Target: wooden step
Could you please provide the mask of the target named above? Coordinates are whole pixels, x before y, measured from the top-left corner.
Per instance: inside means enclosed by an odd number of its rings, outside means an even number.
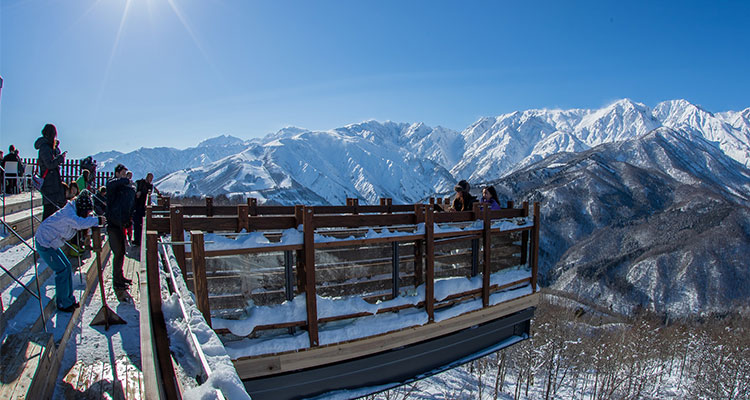
[[[26,210],[30,208],[31,198],[29,193],[25,193],[17,195],[9,195],[5,197],[5,213],[6,217],[19,211]],[[43,201],[40,193],[35,191],[33,201],[34,207],[41,206]]]
[[[44,398],[44,388],[39,384],[42,380],[37,378],[48,374],[52,364],[52,354],[55,350],[52,334],[40,332],[32,333],[24,332],[7,336],[0,350],[0,366],[2,370],[0,374],[0,398],[5,399],[37,399]]]
[[[31,237],[31,223],[32,219],[29,210],[25,210],[10,215],[6,215],[5,222],[19,235],[28,241]],[[10,232],[7,232],[7,234],[4,238],[0,239],[0,249],[8,245],[14,245],[20,243],[20,241],[17,236]],[[33,215],[40,220],[43,213],[43,207],[38,207],[34,208]],[[33,222],[34,224],[34,230],[41,223],[35,219]],[[0,226],[0,232],[4,227]]]
[[[28,249],[29,253],[26,257],[16,264],[12,266],[1,264],[11,272],[12,276],[17,278],[22,275],[33,265],[34,261],[34,255],[31,251],[31,249]],[[4,271],[0,271],[0,292],[5,291],[11,284],[16,283],[14,279]]]

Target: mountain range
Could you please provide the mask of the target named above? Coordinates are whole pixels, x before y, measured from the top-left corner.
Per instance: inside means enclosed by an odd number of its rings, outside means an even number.
[[[711,113],[684,100],[661,102],[653,109],[625,98],[599,110],[530,110],[483,118],[460,132],[440,127],[429,127],[424,124],[369,121],[327,131],[313,131],[291,127],[261,138],[244,140],[229,136],[221,136],[207,140],[194,147],[182,150],[170,148],[144,148],[125,154],[114,152],[101,153],[94,156],[104,170],[120,163],[126,164],[138,177],[153,171],[159,189],[181,196],[220,195],[254,197],[269,203],[286,204],[296,202],[342,204],[346,197],[357,197],[366,203],[377,203],[379,197],[391,197],[397,202],[413,202],[449,190],[458,179],[465,179],[474,184],[493,180],[561,151],[580,152],[601,144],[639,137],[656,128],[665,127],[691,132],[706,139],[741,164],[750,166],[750,108],[740,112]]]
[[[473,184],[475,196],[481,184],[494,184],[503,199],[538,201],[542,204],[541,284],[558,289],[573,292],[627,314],[641,308],[675,318],[711,312],[726,313],[741,307],[750,310],[750,272],[747,268],[747,256],[750,252],[750,127],[750,109],[713,113],[684,100],[665,101],[653,108],[625,99],[596,110],[530,110],[483,118],[460,132],[424,124],[368,121],[323,132],[289,127],[260,139],[246,140],[221,135],[188,149],[142,149],[126,154],[112,152],[94,156],[103,168],[121,161],[139,176],[150,170],[160,177],[155,183],[161,191],[180,196],[221,195],[259,198],[261,202],[281,204],[343,204],[346,197],[358,197],[362,203],[377,203],[378,197],[392,197],[397,204],[421,201],[430,196],[448,196],[456,180],[466,179]]]

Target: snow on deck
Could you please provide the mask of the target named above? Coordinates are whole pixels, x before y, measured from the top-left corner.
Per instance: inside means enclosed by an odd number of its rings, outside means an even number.
[[[357,296],[347,297],[327,297],[317,296],[318,318],[323,318],[361,313],[368,313],[372,315],[328,323],[320,326],[319,336],[320,344],[325,345],[358,339],[426,324],[429,320],[426,311],[422,309],[407,309],[394,313],[376,314],[378,310],[406,304],[415,305],[425,299],[425,288],[424,284],[412,290],[412,293],[372,304]],[[255,306],[250,309],[248,318],[240,320],[212,318],[212,326],[216,329],[226,328],[236,336],[248,336],[257,325],[265,325],[306,320],[306,310],[305,295],[301,294],[281,304],[269,306]],[[232,359],[309,348],[309,338],[307,332],[300,331],[294,334],[272,335],[262,335],[257,338],[246,338],[226,343],[227,352]],[[440,301],[453,294],[482,288],[482,276],[477,276],[472,278],[458,277],[435,280],[435,300]],[[435,310],[435,321],[439,322],[462,314],[482,308],[482,298],[464,302],[442,310]],[[491,284],[504,285],[531,277],[531,271],[523,266],[501,270],[491,275]],[[520,297],[531,294],[531,285],[524,283],[490,295],[490,305],[494,305]]]

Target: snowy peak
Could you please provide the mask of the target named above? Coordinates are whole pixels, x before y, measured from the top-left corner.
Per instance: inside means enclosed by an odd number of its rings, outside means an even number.
[[[223,146],[227,146],[240,145],[246,142],[241,139],[233,136],[227,135],[221,135],[216,137],[205,140],[199,143],[197,147]]]
[[[603,143],[625,140],[640,136],[662,125],[652,114],[650,109],[641,103],[636,103],[628,99],[622,99],[602,109],[595,111],[584,117],[575,129],[575,136],[588,145],[593,146]]]

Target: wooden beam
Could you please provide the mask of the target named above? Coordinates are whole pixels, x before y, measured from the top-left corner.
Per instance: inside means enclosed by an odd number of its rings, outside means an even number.
[[[185,241],[182,209],[180,205],[170,206],[170,224],[171,242],[181,242]],[[187,275],[186,267],[185,246],[181,244],[172,245],[176,260],[182,272],[183,278],[186,279]]]
[[[210,217],[214,215],[213,208],[213,197],[208,196],[205,198],[206,208],[206,213],[205,215]]]
[[[425,232],[425,261],[426,273],[425,282],[426,286],[425,295],[425,306],[428,316],[428,322],[434,322],[434,238],[433,209],[433,205],[426,205],[424,208]]]
[[[204,236],[203,232],[197,231],[191,231],[191,248],[195,294],[198,308],[203,315],[210,328],[212,325],[211,321],[210,308],[208,297],[208,288],[206,276],[206,262],[205,255]]]
[[[485,205],[482,212],[483,220],[483,275],[482,298],[483,307],[488,307],[489,305],[490,286],[491,262],[491,222],[489,210],[489,206]]]
[[[528,260],[529,238],[529,230],[524,230],[521,234],[521,264],[526,264]],[[528,201],[523,201],[523,216],[527,218],[529,211],[529,205]]]
[[[540,230],[540,203],[535,201],[534,206],[534,224],[532,232],[533,238],[532,263],[532,283],[532,291],[536,292],[538,269],[539,248],[540,244],[539,238]]]
[[[305,258],[304,246],[296,251],[297,268],[296,275],[297,281],[296,286],[300,294],[305,290],[306,286]],[[299,227],[299,226],[304,224],[304,206],[300,205],[295,205],[295,227]],[[304,242],[304,235],[303,240]]]
[[[314,226],[313,223],[313,209],[308,207],[303,207],[303,222],[304,230],[303,235],[306,283],[305,287],[306,297],[306,306],[309,338],[311,347],[315,347],[319,345],[318,330],[316,289],[315,270]]]
[[[243,229],[249,232],[249,206],[246,204],[241,204],[237,206],[238,222],[236,232],[241,232]]]
[[[166,399],[179,399],[178,392],[172,360],[169,347],[169,341],[162,310],[160,277],[158,264],[157,233],[149,231],[146,236],[146,242],[147,250],[146,254],[147,286],[147,294],[152,331],[151,336],[154,342],[154,346],[156,354],[155,361],[158,365],[159,373],[160,376],[156,377],[157,383],[164,392]]]
[[[257,202],[257,198],[249,198],[247,199],[247,203],[249,210],[249,215],[252,216],[257,216],[258,214],[257,206],[258,206]]]

